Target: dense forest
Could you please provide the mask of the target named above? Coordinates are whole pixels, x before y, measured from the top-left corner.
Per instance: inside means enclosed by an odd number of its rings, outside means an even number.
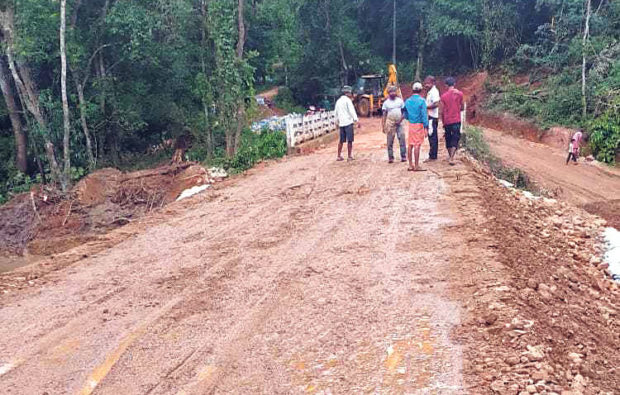
[[[257,141],[246,128],[257,110],[253,97],[259,89],[275,85],[286,86],[278,99],[283,106],[308,104],[317,94],[355,80],[362,73],[385,71],[386,63],[396,59],[401,80],[412,81],[426,74],[455,75],[475,70],[490,70],[508,76],[526,72],[539,82],[535,90],[507,82],[503,87],[490,87],[503,95],[497,106],[548,125],[557,123],[583,127],[590,131],[599,159],[612,162],[620,139],[620,2],[609,0],[3,0],[0,7],[2,51],[0,59],[0,83],[4,99],[0,108],[0,200],[39,181],[53,182],[66,191],[75,180],[94,169],[106,166],[125,167],[143,160],[149,147],[180,136],[191,136],[190,158],[202,161],[233,161]]]

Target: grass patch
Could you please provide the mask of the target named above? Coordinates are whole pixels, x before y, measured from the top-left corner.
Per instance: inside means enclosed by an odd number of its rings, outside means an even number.
[[[539,195],[540,191],[525,172],[521,169],[507,166],[504,165],[501,160],[492,153],[489,145],[484,138],[483,132],[480,128],[468,126],[465,131],[463,141],[463,148],[477,160],[487,166],[493,175],[500,179],[508,181],[514,184],[516,188],[526,190]]]
[[[231,174],[235,174],[240,173],[253,167],[258,163],[264,160],[280,158],[285,156],[287,152],[287,147],[286,134],[281,131],[273,131],[266,129],[259,133],[255,133],[247,129],[243,132],[240,146],[238,151],[232,158],[218,157],[207,163],[207,165],[221,167]]]

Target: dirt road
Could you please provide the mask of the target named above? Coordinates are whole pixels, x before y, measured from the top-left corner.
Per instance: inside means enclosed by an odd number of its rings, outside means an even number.
[[[588,385],[608,390],[619,385],[611,368],[617,365],[615,307],[619,291],[596,266],[582,263],[595,251],[597,226],[591,219],[557,204],[531,201],[508,192],[483,171],[463,162],[452,168],[443,161],[430,165],[428,173],[407,173],[405,164],[388,164],[378,120],[367,121],[355,144],[356,162],[336,162],[334,144],[306,156],[291,157],[259,167],[204,194],[166,207],[160,212],[116,230],[103,238],[0,277],[0,393],[160,394],[249,393],[375,393],[454,394],[517,393],[536,383],[535,389],[548,392]],[[581,354],[584,378],[566,356]]]
[[[272,392],[362,391],[399,392],[427,390],[457,392],[463,387],[461,346],[451,341],[450,332],[459,322],[462,307],[449,297],[449,263],[459,258],[464,238],[446,180],[467,180],[463,164],[454,169],[438,163],[436,171],[416,174],[406,172],[405,164],[388,165],[376,121],[372,121],[358,138],[355,163],[335,163],[333,146],[306,157],[293,157],[254,171],[231,185],[172,208],[176,215],[163,215],[143,231],[112,248],[47,275],[42,285],[5,298],[0,314],[0,393],[144,393]]]
[[[589,211],[604,217],[613,225],[620,228],[620,170],[600,164],[596,165],[585,162],[582,157],[578,166],[565,165],[566,152],[550,146],[525,140],[491,129],[484,129],[486,139],[489,143],[493,152],[507,164],[523,169],[531,177],[556,196],[577,206],[583,206]]]

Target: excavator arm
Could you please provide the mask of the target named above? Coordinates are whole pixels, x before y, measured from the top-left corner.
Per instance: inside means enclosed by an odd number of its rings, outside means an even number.
[[[388,87],[393,86],[397,86],[398,88],[398,96],[402,96],[398,82],[397,70],[395,65],[393,64],[388,64],[388,78],[387,83],[384,89],[384,98],[388,98]]]

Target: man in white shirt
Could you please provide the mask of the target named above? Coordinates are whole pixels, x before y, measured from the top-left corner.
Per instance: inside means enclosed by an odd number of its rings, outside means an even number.
[[[438,160],[438,127],[439,115],[440,93],[436,86],[436,78],[428,75],[424,81],[424,85],[427,90],[426,104],[427,104],[429,123],[429,140],[430,148],[429,157],[425,162]]]
[[[398,136],[400,151],[401,162],[407,161],[407,148],[403,125],[404,115],[403,110],[404,106],[404,102],[401,97],[398,96],[398,87],[394,86],[390,86],[388,89],[389,98],[384,101],[382,108],[383,115],[382,120],[382,130],[387,136],[388,159],[390,164],[394,162],[393,144],[395,136]]]
[[[340,131],[340,138],[338,146],[338,154],[337,161],[343,161],[342,152],[343,144],[347,141],[348,161],[353,161],[352,150],[354,139],[354,125],[355,123],[359,128],[358,117],[352,101],[352,88],[349,86],[343,86],[342,91],[343,95],[338,99],[335,105],[335,112],[337,125]]]

